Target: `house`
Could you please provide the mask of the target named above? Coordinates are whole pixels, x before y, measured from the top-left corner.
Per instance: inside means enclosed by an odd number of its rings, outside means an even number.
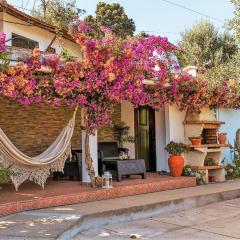
[[[62,48],[56,39],[56,34],[60,33],[65,43],[65,47],[66,47],[71,55],[76,57],[80,56],[80,51],[79,47],[65,31],[58,31],[55,27],[51,25],[24,13],[15,8],[3,0],[0,0],[0,31],[6,33],[7,44],[10,48],[13,53],[12,56],[13,60],[17,60],[25,55],[29,53],[36,47],[42,51],[46,51],[50,53],[61,53]]]
[[[141,158],[145,159],[146,167],[148,171],[168,171],[167,154],[164,149],[165,145],[171,141],[189,142],[186,136],[186,128],[184,124],[187,112],[181,112],[174,106],[168,106],[158,111],[156,111],[148,107],[141,107],[136,109],[128,102],[124,102],[116,107],[112,118],[114,122],[124,121],[130,128],[130,135],[134,136],[136,140],[135,143],[126,143],[125,147],[129,149],[130,158]],[[57,109],[46,106],[23,106],[5,99],[0,99],[0,126],[7,135],[18,148],[25,153],[32,156],[41,152],[51,144],[71,116],[73,110],[67,107]],[[8,46],[15,51],[27,51],[37,46],[43,51],[51,48],[51,52],[59,53],[61,49],[55,40],[56,32],[54,27],[30,16],[20,11],[8,4],[0,0],[0,20],[0,31],[7,33]],[[97,143],[100,141],[117,141],[118,137],[117,133],[111,128],[106,127],[99,130],[95,135],[90,138],[92,160],[97,171],[98,155]],[[238,115],[238,111],[226,110],[217,110],[217,118],[215,122],[227,121],[226,128],[222,128],[222,130],[232,131],[228,134],[232,139],[238,124],[232,117]],[[84,137],[80,127],[80,111],[77,117],[77,121],[72,143],[73,148],[84,149],[83,141]],[[71,37],[67,33],[61,32],[66,42],[66,47],[72,56],[80,56],[80,50],[78,45],[72,41]],[[83,177],[83,181],[90,181],[83,161],[82,173]],[[185,70],[195,75],[197,70],[191,66]],[[229,157],[229,152],[225,155]],[[15,61],[19,60],[15,57]]]
[[[43,105],[26,107],[9,100],[4,99],[0,99],[0,126],[7,135],[19,149],[28,155],[34,156],[40,153],[50,145],[71,117],[73,109],[67,107],[59,109],[55,108],[51,108]],[[28,56],[36,46],[47,54],[55,53],[60,54],[62,49],[56,38],[59,31],[53,26],[29,15],[17,9],[3,0],[0,0],[0,32],[6,33],[7,45],[11,53],[10,59],[12,64],[22,60]],[[81,50],[78,44],[76,44],[68,33],[64,31],[60,31],[61,36],[64,41],[64,46],[72,57],[77,57],[81,56]],[[99,141],[117,140],[117,133],[112,129],[107,127],[100,130],[97,137]],[[82,148],[81,143],[80,110],[76,119],[77,123],[75,128],[75,132],[72,141],[72,148]],[[120,105],[116,107],[113,117],[114,121],[120,121],[121,117],[120,109]]]

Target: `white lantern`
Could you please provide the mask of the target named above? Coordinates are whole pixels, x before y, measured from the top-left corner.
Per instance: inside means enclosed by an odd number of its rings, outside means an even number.
[[[112,175],[111,173],[107,171],[106,173],[105,171],[102,177],[102,188],[107,189],[109,189],[113,187],[112,184]]]

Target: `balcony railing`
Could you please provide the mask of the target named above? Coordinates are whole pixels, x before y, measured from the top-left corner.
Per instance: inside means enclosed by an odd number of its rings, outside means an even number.
[[[13,62],[19,62],[24,61],[29,58],[32,52],[32,50],[31,49],[27,49],[16,47],[7,47],[8,52],[10,52],[9,56],[9,60]]]

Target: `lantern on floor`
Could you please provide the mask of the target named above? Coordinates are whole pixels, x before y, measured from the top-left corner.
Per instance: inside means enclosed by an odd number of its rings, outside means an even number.
[[[105,171],[102,177],[102,188],[107,189],[109,189],[113,187],[112,184],[112,175],[108,170],[106,173]]]

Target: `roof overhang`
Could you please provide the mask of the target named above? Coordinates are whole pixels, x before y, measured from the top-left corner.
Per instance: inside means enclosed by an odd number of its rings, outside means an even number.
[[[5,1],[4,0],[0,0],[0,12],[4,12],[25,22],[29,24],[29,26],[35,26],[46,30],[50,32],[55,34],[60,33],[63,37],[64,38],[73,42],[75,42],[72,38],[67,32],[67,31],[57,29],[57,28],[52,25],[45,22],[39,19],[33,17],[21,11],[9,4]]]

